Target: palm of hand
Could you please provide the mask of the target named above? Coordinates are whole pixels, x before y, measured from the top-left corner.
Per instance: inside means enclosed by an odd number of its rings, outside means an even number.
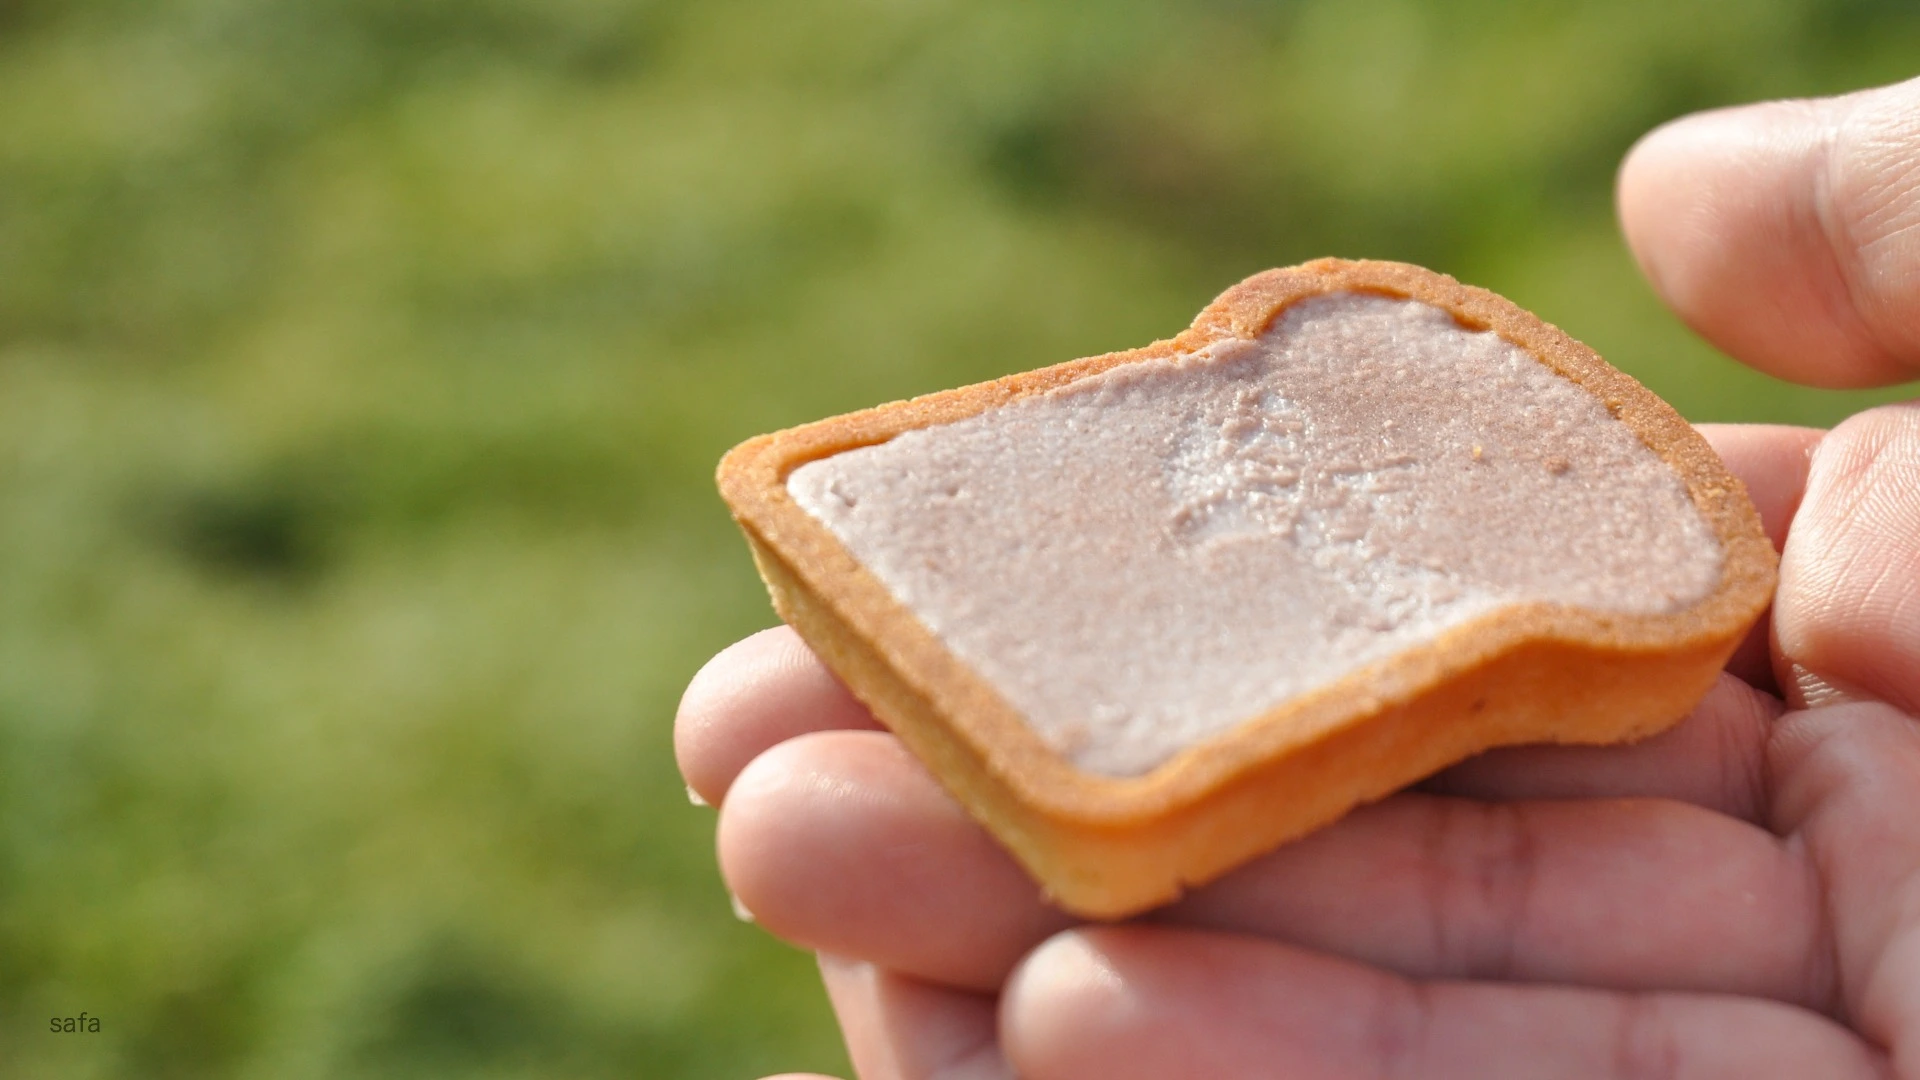
[[[730,884],[769,930],[822,954],[822,967],[861,1076],[1085,1078],[1250,1076],[1513,1077],[1920,1077],[1920,506],[1920,406],[1869,411],[1828,434],[1783,428],[1711,428],[1706,433],[1751,490],[1784,554],[1770,640],[1758,636],[1689,721],[1666,735],[1625,749],[1530,748],[1488,754],[1234,873],[1141,924],[1074,929],[785,630],[767,632],[724,652],[695,680],[680,714],[679,749],[690,784],[721,809],[721,856]],[[1850,319],[1796,322],[1800,341],[1745,344],[1754,296],[1813,309],[1822,272],[1844,274],[1872,245],[1810,257],[1723,261],[1749,221],[1721,221],[1720,244],[1680,251],[1639,235],[1665,212],[1661,167],[1703,169],[1697,154],[1672,135],[1639,155],[1640,195],[1629,170],[1622,215],[1655,280],[1699,328],[1758,364],[1790,375],[1865,379],[1920,349],[1880,313],[1884,296],[1855,292]],[[1919,124],[1920,88],[1879,92],[1892,123]],[[1920,311],[1920,284],[1901,297],[1885,310]],[[1920,229],[1920,186],[1907,199],[1873,204],[1907,208]],[[1875,226],[1898,237],[1904,218],[1879,211]]]

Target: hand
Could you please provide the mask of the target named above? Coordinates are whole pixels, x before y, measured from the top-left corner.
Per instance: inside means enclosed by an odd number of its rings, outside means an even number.
[[[1770,426],[1702,429],[1752,493],[1784,559],[1775,609],[1697,711],[1673,732],[1628,748],[1515,748],[1485,755],[1259,860],[1139,923],[1085,927],[1041,903],[1032,884],[784,628],[765,632],[726,650],[696,677],[682,705],[676,740],[688,783],[720,808],[720,855],[729,884],[769,931],[815,951],[860,1076],[1052,1080],[1237,1077],[1920,1077],[1920,405],[1872,409],[1828,433]],[[1809,384],[1862,386],[1920,375],[1920,81],[1829,101],[1764,105],[1689,118],[1643,139],[1621,173],[1620,208],[1630,242],[1658,290],[1702,334],[1756,367]]]

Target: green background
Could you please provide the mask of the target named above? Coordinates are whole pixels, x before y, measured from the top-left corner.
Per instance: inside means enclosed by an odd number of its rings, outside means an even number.
[[[1587,341],[1698,419],[1828,423],[1878,397],[1798,391],[1741,370],[1690,339],[1638,280],[1611,218],[1612,171],[1634,137],[1668,117],[1719,103],[1839,90],[1912,75],[1917,19],[1900,0],[1624,0],[1515,7],[1485,2],[884,0],[616,4],[592,0],[0,0],[0,1069],[21,1078],[739,1077],[786,1068],[846,1069],[808,960],[733,919],[711,861],[711,812],[689,807],[670,756],[676,696],[704,657],[772,616],[709,480],[714,460],[737,439],[825,414],[1163,337],[1243,274],[1324,254],[1412,259],[1503,292]],[[50,1035],[49,1017],[102,1016],[99,1035]]]

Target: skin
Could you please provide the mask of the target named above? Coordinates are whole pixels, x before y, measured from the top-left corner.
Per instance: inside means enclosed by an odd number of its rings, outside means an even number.
[[[1486,754],[1255,862],[1149,917],[1119,926],[1084,926],[1043,904],[1029,881],[784,627],[726,649],[692,680],[677,718],[677,752],[690,787],[719,808],[719,860],[731,889],[768,931],[815,952],[857,1070],[865,1080],[1118,1080],[1171,1077],[1408,1078],[1916,1078],[1920,1069],[1920,403],[1868,410],[1828,432],[1756,425],[1701,429],[1750,489],[1783,558],[1775,608],[1693,716],[1665,736],[1619,748],[1519,748]],[[1628,241],[1654,287],[1700,334],[1758,369],[1813,386],[1865,386],[1920,377],[1920,80],[1829,100],[1766,104],[1687,117],[1647,135],[1621,168],[1618,205]]]

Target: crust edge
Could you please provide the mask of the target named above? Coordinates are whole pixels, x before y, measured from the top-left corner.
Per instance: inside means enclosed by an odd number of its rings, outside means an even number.
[[[1772,592],[1777,559],[1743,487],[1693,429],[1667,404],[1563,332],[1495,294],[1407,264],[1327,259],[1255,275],[1227,290],[1172,339],[840,416],[746,441],[722,459],[719,488],[745,533],[780,614],[1038,880],[1059,906],[1092,917],[1120,917],[1168,900],[1254,856],[1483,749],[1522,742],[1606,743],[1647,736],[1678,721],[1704,693]],[[1203,348],[1224,338],[1258,336],[1290,303],[1347,289],[1412,298],[1445,308],[1466,326],[1498,332],[1598,398],[1676,472],[1725,549],[1720,586],[1698,603],[1672,615],[1630,616],[1551,605],[1507,607],[1254,718],[1136,778],[1082,773],[1043,744],[996,691],[949,651],[785,491],[786,475],[807,461],[969,415],[1133,361]]]

